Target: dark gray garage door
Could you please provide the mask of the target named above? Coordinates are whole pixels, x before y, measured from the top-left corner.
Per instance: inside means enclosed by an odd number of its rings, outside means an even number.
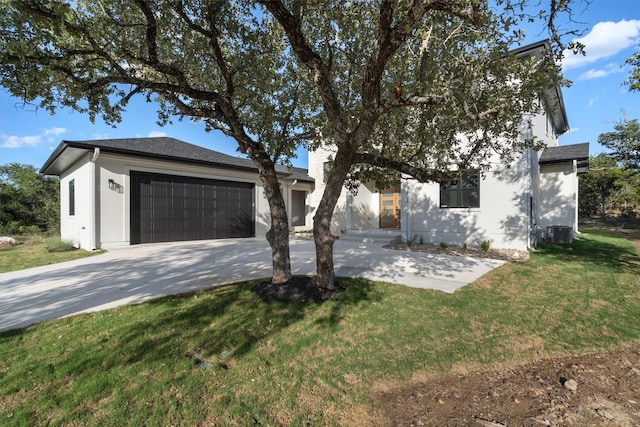
[[[130,197],[131,209],[131,244],[159,242],[227,238],[252,237],[255,235],[254,197],[254,184],[219,180],[215,180],[160,174],[155,174],[131,171],[131,193]]]

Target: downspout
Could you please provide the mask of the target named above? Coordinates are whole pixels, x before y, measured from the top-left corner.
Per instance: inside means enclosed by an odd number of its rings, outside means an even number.
[[[290,231],[294,231],[294,227],[292,223],[293,211],[293,197],[292,192],[293,187],[297,184],[298,180],[294,178],[294,180],[289,187],[288,192],[289,208],[289,212],[287,216],[289,224],[289,229]]]
[[[528,203],[529,201],[528,212],[527,239],[527,248],[530,249],[534,246],[534,239],[535,239],[533,234],[534,230],[533,207],[534,200],[533,199],[532,177],[531,162],[531,158],[533,150],[529,147],[527,155],[527,185],[529,194]]]
[[[574,212],[574,236],[579,232],[578,227],[578,201],[579,203],[578,186],[579,184],[577,170],[577,160],[574,158],[572,163],[573,169],[573,178],[574,200],[575,209]]]
[[[406,237],[406,242],[409,242],[410,238],[410,201],[409,192],[406,186],[408,185],[408,181],[405,181],[404,186],[401,183],[400,189],[401,191],[401,214],[404,210],[405,223]],[[402,201],[404,201],[404,206],[402,206]],[[403,192],[403,186],[405,190]]]
[[[100,148],[95,146],[94,151],[91,160],[91,204],[90,227],[90,250],[96,249],[96,233],[97,219],[96,198],[96,194],[98,190],[96,183],[96,162],[100,154]]]

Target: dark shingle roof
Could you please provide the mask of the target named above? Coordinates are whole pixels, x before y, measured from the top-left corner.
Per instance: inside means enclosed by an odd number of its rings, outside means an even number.
[[[578,173],[583,173],[588,171],[589,153],[589,143],[582,143],[555,147],[549,147],[544,150],[539,160],[539,164],[546,164],[561,163],[576,160],[578,169]]]
[[[575,160],[584,160],[589,158],[589,143],[581,143],[577,144],[546,148],[542,154],[539,163],[543,164],[546,163],[554,163]]]
[[[251,171],[256,171],[256,167],[251,160],[232,156],[168,137],[133,138],[73,141],[63,140],[41,168],[42,174],[57,175],[61,173],[82,155],[97,148],[103,153],[111,153],[178,162],[213,166],[228,169]],[[275,170],[279,173],[301,181],[313,182],[312,178],[308,176],[306,169],[277,165]]]

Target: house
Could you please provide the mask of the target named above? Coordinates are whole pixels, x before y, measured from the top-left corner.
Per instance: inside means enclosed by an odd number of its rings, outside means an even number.
[[[542,100],[543,112],[522,119],[527,122],[527,137],[534,136],[547,147],[539,152],[530,149],[524,152],[510,165],[503,164],[497,155],[492,159],[490,170],[481,177],[478,172],[470,172],[462,175],[454,185],[424,184],[406,177],[393,187],[380,190],[370,183],[361,183],[355,195],[343,188],[332,223],[332,233],[349,238],[414,241],[475,246],[488,242],[491,247],[524,250],[533,247],[539,239],[571,240],[578,230],[578,174],[588,171],[589,143],[559,146],[558,136],[569,130],[561,89],[557,87],[546,90]],[[324,176],[333,153],[331,147],[325,147],[309,154],[309,175],[315,179],[315,188],[310,197],[311,206],[316,206],[324,190]],[[518,49],[517,55],[538,55],[542,49],[548,49],[548,42],[541,42]]]
[[[78,248],[91,249],[152,242],[264,236],[270,226],[269,209],[256,168],[250,160],[227,155],[171,138],[162,137],[79,141],[62,141],[40,170],[43,174],[60,176],[61,194],[61,238],[73,241]],[[332,233],[360,239],[376,238],[476,246],[488,241],[491,247],[523,250],[533,247],[539,239],[570,240],[578,230],[578,175],[588,170],[589,143],[560,146],[557,138],[569,129],[561,90],[557,87],[546,90],[542,100],[544,112],[523,118],[529,136],[534,136],[546,146],[542,151],[526,150],[510,165],[504,165],[496,155],[491,168],[482,177],[476,172],[463,173],[454,185],[426,184],[404,178],[391,188],[377,189],[372,183],[360,183],[356,196],[343,188],[333,219]],[[313,213],[325,189],[324,179],[332,152],[330,146],[309,153],[308,169],[277,166],[292,231],[311,230]],[[518,49],[517,55],[537,55],[549,46],[546,41]]]
[[[256,168],[250,160],[231,156],[171,138],[152,138],[111,139],[84,141],[62,141],[42,167],[41,174],[60,176],[61,218],[61,237],[86,250],[142,243],[223,238],[264,236],[270,226],[269,209]],[[314,182],[305,169],[278,165],[277,170],[281,184],[292,230],[311,228],[307,215],[309,198]]]

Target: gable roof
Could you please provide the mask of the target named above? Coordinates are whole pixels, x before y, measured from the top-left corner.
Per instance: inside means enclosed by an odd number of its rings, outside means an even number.
[[[555,133],[559,135],[566,133],[569,129],[568,119],[560,86],[555,87],[547,88],[543,90],[543,99],[547,111],[551,118]],[[541,59],[544,51],[550,51],[551,48],[550,41],[546,39],[513,50],[512,52],[516,57],[523,56],[532,56]]]
[[[250,171],[257,172],[256,167],[251,160],[232,156],[169,137],[150,137],[148,138],[132,138],[74,141],[63,140],[41,168],[40,172],[47,175],[60,175],[81,157],[98,148],[100,152],[124,155],[135,157],[209,166],[226,169]],[[313,178],[309,177],[306,169],[281,165],[276,165],[276,170],[279,175],[295,180],[310,182],[314,182]]]
[[[589,159],[589,143],[579,143],[581,144],[576,144],[554,147],[548,147],[543,151],[538,164],[548,164],[569,162],[570,161],[577,160],[578,173],[583,173],[588,171]]]

